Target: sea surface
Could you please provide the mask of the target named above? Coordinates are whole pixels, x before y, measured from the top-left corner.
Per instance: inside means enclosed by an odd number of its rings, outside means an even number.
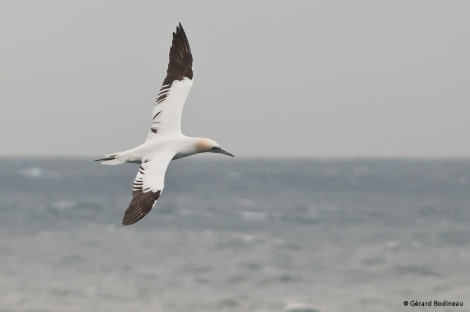
[[[223,159],[218,155],[202,155],[172,162],[166,175],[166,187],[153,211],[138,223],[124,228],[119,224],[131,197],[131,185],[137,171],[138,165],[102,166],[89,159],[43,158],[0,158],[0,311],[58,312],[99,311],[145,311],[206,312],[217,311],[278,312],[451,311],[470,311],[470,159],[423,160],[403,159]],[[463,306],[404,307],[404,302],[436,302],[462,302]]]

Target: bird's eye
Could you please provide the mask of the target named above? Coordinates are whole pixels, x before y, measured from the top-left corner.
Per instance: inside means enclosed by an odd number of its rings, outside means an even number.
[[[221,148],[219,147],[212,147],[211,151],[219,150]]]

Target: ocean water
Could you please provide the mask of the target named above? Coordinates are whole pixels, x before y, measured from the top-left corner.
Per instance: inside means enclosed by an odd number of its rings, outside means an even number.
[[[414,160],[382,159],[306,160],[232,159],[204,155],[172,162],[167,173],[166,187],[155,209],[137,224],[127,227],[120,226],[121,217],[130,200],[132,184],[138,165],[101,166],[88,159],[41,158],[0,159],[0,311],[182,311],[251,311],[255,312],[280,311],[342,311],[470,311],[470,160]],[[404,307],[404,300],[462,302],[462,307]]]

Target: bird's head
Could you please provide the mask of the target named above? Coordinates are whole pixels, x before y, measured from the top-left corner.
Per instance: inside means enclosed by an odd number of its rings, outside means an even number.
[[[205,138],[201,138],[197,140],[196,146],[197,150],[201,152],[207,152],[218,153],[234,157],[234,155],[225,150],[220,147],[220,144],[215,141],[211,139]]]

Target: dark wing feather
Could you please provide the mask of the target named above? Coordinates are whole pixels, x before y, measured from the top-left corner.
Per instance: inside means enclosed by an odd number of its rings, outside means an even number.
[[[169,56],[169,62],[167,71],[167,75],[163,83],[163,86],[171,84],[175,80],[182,80],[186,77],[192,80],[193,76],[192,66],[193,60],[188,39],[182,26],[180,23],[173,35],[172,45],[170,49]]]
[[[122,222],[123,225],[130,225],[140,220],[148,214],[152,209],[154,205],[160,196],[162,190],[159,190],[156,192],[149,191],[145,193],[143,192],[141,187],[138,189],[133,191],[133,197],[129,205],[124,214]]]

